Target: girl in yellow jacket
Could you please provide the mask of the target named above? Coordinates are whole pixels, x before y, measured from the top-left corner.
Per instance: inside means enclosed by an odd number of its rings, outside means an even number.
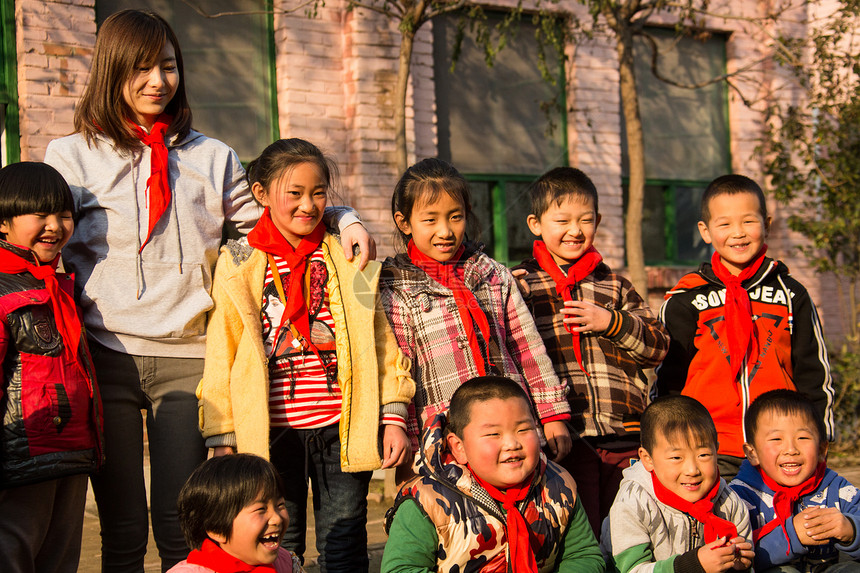
[[[405,430],[406,407],[415,392],[408,361],[399,350],[376,296],[380,265],[372,261],[363,271],[345,258],[336,238],[327,233],[321,219],[337,166],[314,145],[298,138],[273,142],[248,168],[248,180],[255,198],[266,208],[262,217],[247,237],[224,246],[217,264],[212,294],[215,305],[209,320],[204,375],[198,388],[200,424],[206,443],[219,455],[240,451],[270,458],[284,480],[286,505],[291,521],[281,544],[301,556],[305,549],[307,482],[310,478],[313,490],[317,545],[323,570],[367,571],[366,498],[372,470],[400,465],[411,458]]]

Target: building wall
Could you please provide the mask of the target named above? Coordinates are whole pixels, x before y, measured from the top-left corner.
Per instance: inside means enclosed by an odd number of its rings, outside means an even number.
[[[328,1],[314,20],[302,12],[274,14],[278,118],[281,137],[302,137],[319,143],[337,158],[342,173],[342,198],[360,211],[370,230],[377,238],[382,256],[394,253],[394,230],[390,213],[390,194],[399,175],[395,167],[393,100],[400,39],[396,24],[366,10],[345,11],[346,0]],[[17,0],[16,13],[22,160],[42,160],[47,142],[72,131],[74,105],[84,89],[94,45],[96,32],[94,0]],[[623,268],[624,242],[621,176],[621,121],[617,62],[614,41],[602,33],[592,39],[567,46],[567,90],[569,162],[591,175],[601,193],[602,222],[597,243],[610,266]],[[407,105],[408,158],[410,162],[437,153],[431,22],[420,31],[415,43]],[[729,92],[732,170],[761,179],[755,149],[761,129],[761,116],[749,108],[743,100],[759,101],[782,80],[777,70],[759,66],[761,71]],[[829,336],[842,333],[834,281],[811,273],[795,250],[800,239],[785,229],[785,209],[772,204],[774,223],[769,241],[769,254],[787,260],[795,275],[808,287],[822,312]],[[712,30],[731,33],[727,44],[727,72],[740,70],[767,57],[766,30],[739,18],[728,20],[712,18],[705,23]],[[686,269],[651,269],[650,278],[652,307],[658,306],[664,292]],[[761,21],[764,2],[731,2],[732,14]],[[588,18],[579,2],[562,0],[556,7]],[[793,34],[804,34],[803,24],[793,22],[788,29]],[[276,10],[291,6],[286,0],[274,0]],[[712,3],[711,13],[719,13],[723,7]],[[506,5],[506,0],[498,0],[493,4]],[[797,97],[783,91],[782,97]]]

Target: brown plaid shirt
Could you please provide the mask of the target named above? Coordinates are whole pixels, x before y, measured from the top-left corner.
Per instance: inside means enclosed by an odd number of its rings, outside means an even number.
[[[515,268],[529,273],[518,283],[559,378],[570,386],[568,400],[571,406],[573,428],[584,437],[619,436],[638,431],[638,419],[646,405],[647,382],[643,369],[657,366],[666,354],[669,343],[668,333],[627,279],[612,272],[603,262],[587,277],[577,284],[573,293],[574,299],[590,302],[614,312],[613,323],[608,330],[612,336],[601,333],[582,333],[580,337],[582,360],[588,376],[578,366],[573,349],[573,338],[563,325],[563,302],[550,275],[531,258]]]

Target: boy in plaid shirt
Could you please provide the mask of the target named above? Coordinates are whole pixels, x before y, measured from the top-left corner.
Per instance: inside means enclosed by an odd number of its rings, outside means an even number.
[[[639,417],[646,405],[647,381],[643,369],[657,366],[668,352],[669,334],[627,279],[612,272],[593,245],[600,218],[596,188],[588,176],[578,169],[563,167],[550,170],[530,187],[532,208],[527,220],[530,231],[541,239],[534,242],[533,257],[515,268],[523,297],[532,314],[559,378],[570,386],[568,397],[572,412],[573,449],[561,463],[574,477],[593,531],[598,535],[601,521],[607,516],[621,480],[621,472],[639,454]]]

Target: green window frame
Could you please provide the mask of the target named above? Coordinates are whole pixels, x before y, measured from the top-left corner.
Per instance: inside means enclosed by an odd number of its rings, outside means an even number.
[[[20,161],[20,139],[19,116],[17,81],[17,55],[15,41],[15,27],[14,0],[0,0],[0,53],[2,53],[2,65],[0,65],[0,141],[2,145],[0,152],[0,166]]]
[[[456,25],[456,15],[434,19],[434,60],[440,157],[454,164],[471,185],[473,209],[481,231],[477,239],[485,244],[485,252],[502,263],[512,265],[531,257],[533,236],[528,229],[526,219],[531,210],[527,190],[529,185],[549,169],[568,165],[566,79],[564,66],[557,63],[557,75],[554,85],[540,77],[537,60],[537,44],[533,43],[535,28],[527,15],[523,15],[518,32],[497,55],[493,67],[486,67],[483,53],[466,34],[452,75],[450,68],[452,30]],[[502,12],[488,11],[489,26],[503,18]],[[554,123],[554,132],[548,131],[549,121]]]
[[[654,77],[650,69],[650,50],[645,49],[643,40],[637,40],[635,61],[644,137],[646,178],[643,217],[643,243],[646,264],[657,266],[693,266],[710,256],[711,248],[701,240],[696,224],[700,218],[700,198],[711,179],[731,171],[730,136],[728,109],[728,87],[722,82],[695,90],[671,86]],[[650,28],[646,31],[659,43],[666,42],[672,47],[661,58],[661,72],[682,83],[695,84],[726,73],[726,46],[728,35],[713,33],[703,41],[690,38],[676,39],[674,29]],[[626,215],[629,167],[624,132],[622,152],[624,207]]]

